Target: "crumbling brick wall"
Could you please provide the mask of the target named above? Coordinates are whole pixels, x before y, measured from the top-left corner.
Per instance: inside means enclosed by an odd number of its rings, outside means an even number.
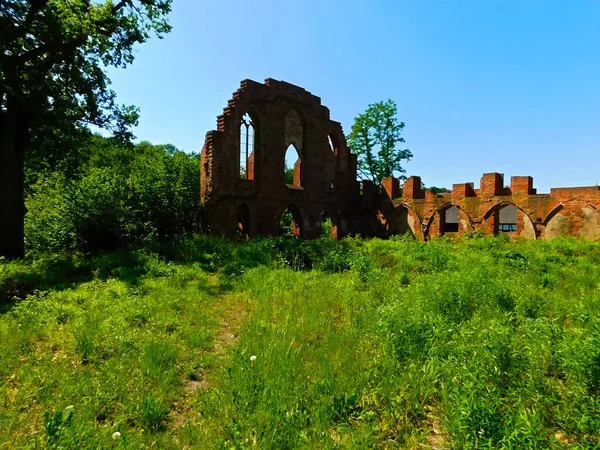
[[[600,239],[600,186],[551,189],[550,194],[539,194],[533,187],[533,178],[528,176],[512,176],[510,187],[504,185],[504,176],[498,173],[485,173],[481,179],[479,189],[475,189],[473,183],[454,184],[451,194],[435,194],[427,190],[423,191],[420,177],[414,176],[407,179],[401,196],[399,187],[386,178],[383,183],[387,199],[384,215],[391,216],[399,216],[397,210],[406,211],[413,215],[413,222],[406,224],[417,237],[425,239],[444,234],[454,235],[475,231],[488,235],[508,234],[511,238],[544,239],[569,235],[595,240]],[[448,231],[444,223],[444,214],[450,207],[459,208],[459,225],[457,230]],[[513,209],[514,224],[501,223],[504,208]],[[402,229],[402,224],[395,224],[395,228]]]
[[[329,109],[322,105],[320,99],[300,87],[281,81],[267,79],[264,84],[245,79],[218,119],[218,129],[207,133],[201,156],[201,198],[203,206],[203,231],[210,234],[233,236],[240,231],[247,236],[262,235],[272,236],[281,234],[280,217],[287,208],[294,217],[296,233],[305,238],[313,238],[319,235],[321,222],[325,216],[333,221],[335,237],[354,233],[352,226],[356,207],[360,202],[359,186],[356,175],[356,156],[350,153],[340,123],[331,120]],[[250,116],[254,129],[253,150],[250,156],[246,176],[241,175],[240,146],[244,138],[239,126],[246,113]],[[286,184],[284,179],[285,155],[290,144],[294,146],[300,158],[294,167],[294,184]]]
[[[281,234],[280,219],[285,209],[292,213],[294,234],[309,239],[319,236],[321,222],[326,216],[332,220],[334,238],[353,235],[386,237],[410,232],[422,241],[441,235],[459,235],[470,232],[479,232],[486,235],[508,234],[511,238],[548,239],[565,234],[595,240],[600,239],[600,187],[552,188],[549,194],[537,194],[530,176],[512,176],[510,186],[505,186],[503,174],[484,173],[477,189],[470,183],[454,184],[451,193],[437,194],[422,188],[421,178],[414,176],[407,179],[402,189],[398,179],[384,178],[381,188],[368,181],[357,182],[357,158],[349,149],[340,123],[331,120],[329,109],[322,105],[320,98],[295,85],[268,78],[263,84],[245,79],[217,120],[217,130],[207,133],[201,157],[202,232],[219,235],[274,236]],[[289,146],[293,146],[299,155],[290,185],[285,182],[285,155]],[[252,135],[241,125],[252,123]]]

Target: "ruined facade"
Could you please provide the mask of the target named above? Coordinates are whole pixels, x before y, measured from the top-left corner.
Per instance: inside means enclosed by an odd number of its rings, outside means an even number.
[[[510,186],[505,186],[503,174],[487,173],[482,176],[479,189],[475,189],[473,183],[454,184],[451,193],[437,194],[421,189],[421,178],[414,176],[406,180],[401,194],[397,179],[384,179],[385,197],[379,205],[389,219],[383,221],[389,234],[400,226],[408,227],[421,240],[445,234],[455,235],[475,231],[488,235],[508,234],[512,238],[520,237],[528,239],[549,238],[570,235],[592,240],[600,240],[600,187],[552,188],[549,194],[537,194],[530,176],[512,176]],[[399,217],[406,218],[398,222]]]
[[[322,105],[320,99],[301,88],[282,81],[267,79],[264,84],[245,79],[218,119],[218,130],[207,133],[201,156],[201,197],[203,205],[203,232],[231,236],[277,235],[281,233],[280,218],[287,209],[294,218],[294,234],[306,238],[319,236],[321,223],[326,216],[332,220],[334,237],[349,232],[346,218],[355,216],[355,207],[359,201],[359,185],[356,178],[356,157],[349,152],[340,122],[331,121],[328,108]],[[285,180],[285,154],[292,147],[299,157],[293,168],[293,180]]]
[[[286,209],[293,218],[293,235],[309,239],[319,236],[323,219],[330,218],[333,238],[359,234],[366,237],[382,237],[409,232],[422,241],[438,235],[458,235],[474,231],[489,235],[503,234],[531,239],[570,235],[596,240],[600,239],[600,187],[554,188],[549,194],[536,194],[531,176],[512,177],[510,187],[505,186],[503,174],[485,173],[477,190],[472,183],[455,184],[451,193],[438,194],[422,189],[421,179],[415,176],[408,178],[401,189],[397,178],[382,179],[382,190],[369,181],[357,182],[357,159],[348,149],[341,124],[331,120],[328,110],[317,97],[301,88],[282,81],[267,79],[264,84],[245,79],[217,120],[217,130],[208,132],[201,154],[201,198],[203,206],[202,231],[209,234],[250,237],[257,235],[274,236],[282,234],[281,219]],[[297,154],[297,159],[286,175],[286,152]]]

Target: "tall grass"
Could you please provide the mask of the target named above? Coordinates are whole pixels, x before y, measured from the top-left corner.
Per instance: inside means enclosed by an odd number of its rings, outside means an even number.
[[[478,238],[453,242],[441,239],[426,244],[400,237],[389,241],[264,239],[239,242],[202,237],[163,245],[155,251],[118,252],[90,258],[0,264],[0,284],[5,306],[0,321],[0,445],[17,447],[168,448],[486,448],[598,448],[600,440],[600,244],[568,239],[509,242],[502,239]]]

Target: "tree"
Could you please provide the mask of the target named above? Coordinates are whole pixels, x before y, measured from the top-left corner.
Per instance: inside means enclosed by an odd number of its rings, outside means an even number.
[[[25,234],[28,253],[32,255],[70,251],[94,252],[131,244],[150,245],[159,241],[190,234],[198,231],[200,205],[198,168],[200,155],[181,151],[171,144],[153,145],[148,142],[142,142],[134,146],[119,147],[111,139],[98,135],[89,135],[85,151],[72,153],[82,155],[78,159],[79,166],[42,169],[36,175],[35,181],[29,186],[26,201],[28,212],[25,218]]]
[[[413,155],[410,150],[397,148],[398,144],[406,142],[401,136],[405,123],[397,120],[397,106],[394,101],[388,100],[369,105],[365,112],[356,117],[350,133],[347,137],[349,146],[358,157],[358,168],[360,175],[371,180],[376,184],[380,183],[383,178],[396,175],[401,179],[405,179],[402,161],[409,161]]]
[[[137,122],[138,112],[134,107],[117,105],[105,70],[107,66],[124,67],[134,61],[133,49],[136,44],[145,42],[153,31],[159,37],[171,30],[165,18],[171,8],[171,0],[106,0],[102,2],[89,0],[0,0],[0,256],[19,257],[24,255],[23,228],[25,212],[24,197],[24,159],[29,147],[36,141],[35,147],[49,153],[60,153],[62,148],[41,145],[48,136],[56,136],[56,130],[65,135],[74,135],[89,124],[112,131],[115,136],[128,140],[132,137],[129,127]]]
[[[422,189],[431,191],[433,193],[438,194],[449,193],[452,191],[446,188],[433,186],[429,188],[427,188],[423,183],[422,185]]]

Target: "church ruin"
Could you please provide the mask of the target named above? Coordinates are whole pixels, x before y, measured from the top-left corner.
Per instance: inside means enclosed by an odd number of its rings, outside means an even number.
[[[203,206],[203,233],[230,236],[276,236],[282,233],[280,220],[286,210],[293,216],[293,235],[308,239],[319,237],[323,220],[331,219],[333,239],[356,234],[366,237],[383,237],[410,232],[418,239],[425,240],[441,235],[457,235],[477,231],[487,235],[507,234],[511,237],[534,239],[570,235],[595,240],[600,239],[600,187],[554,188],[547,194],[538,194],[533,186],[533,178],[526,176],[514,176],[506,187],[502,173],[483,174],[478,190],[473,183],[454,184],[451,193],[438,194],[422,189],[421,178],[413,176],[406,180],[402,189],[397,178],[384,178],[381,188],[368,181],[357,181],[357,157],[349,151],[340,122],[331,121],[329,109],[321,104],[320,98],[295,85],[267,78],[264,84],[245,79],[217,120],[217,130],[207,133],[201,156],[201,198]],[[298,157],[286,178],[285,152],[291,152]]]

